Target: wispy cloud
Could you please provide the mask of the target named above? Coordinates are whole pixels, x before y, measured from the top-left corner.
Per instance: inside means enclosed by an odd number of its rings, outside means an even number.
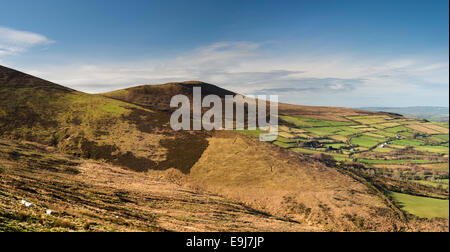
[[[353,55],[339,55],[330,53],[319,55],[306,52],[298,52],[287,54],[276,54],[265,48],[264,44],[248,42],[221,42],[196,49],[174,58],[112,64],[99,62],[98,64],[70,64],[59,66],[43,66],[27,70],[31,73],[70,87],[91,93],[108,91],[143,84],[153,84],[173,81],[200,80],[216,84],[243,94],[279,94],[281,101],[301,104],[349,106],[399,106],[435,104],[448,104],[448,74],[448,62],[420,57],[394,58],[361,57]]]
[[[298,78],[284,82],[281,88],[267,88],[254,91],[257,94],[267,94],[265,95],[276,94],[280,95],[291,94],[301,92],[314,92],[329,93],[344,92],[353,90],[364,84],[364,79],[351,79],[329,78]]]
[[[53,42],[47,38],[43,35],[27,31],[16,30],[11,28],[0,26],[0,56],[21,53],[34,46],[41,45],[49,44]]]

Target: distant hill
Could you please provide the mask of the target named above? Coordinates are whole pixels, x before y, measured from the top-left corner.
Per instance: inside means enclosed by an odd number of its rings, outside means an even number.
[[[219,95],[222,99],[225,95],[235,95],[236,93],[226,90],[211,84],[197,81],[188,81],[186,82],[178,82],[154,85],[144,85],[110,92],[102,95],[108,97],[142,106],[155,110],[162,111],[166,111],[170,110],[170,102],[172,97],[176,94],[182,94],[192,98],[193,87],[202,87],[202,96],[213,94]]]
[[[256,224],[259,217],[269,224],[282,219],[279,230],[372,231],[411,231],[428,223],[411,220],[407,222],[403,214],[377,187],[371,186],[370,181],[328,164],[321,159],[294,152],[269,143],[259,141],[236,131],[173,131],[169,125],[170,111],[168,103],[173,95],[190,94],[193,86],[201,86],[204,94],[228,95],[235,93],[201,81],[144,86],[103,94],[88,94],[70,89],[0,65],[0,173],[3,182],[0,191],[0,232],[4,221],[16,223],[16,216],[20,215],[10,203],[24,198],[45,209],[48,202],[57,199],[55,209],[68,200],[78,207],[72,211],[74,216],[79,216],[87,205],[109,210],[99,217],[111,215],[111,226],[123,217],[136,219],[121,225],[143,224],[141,228],[153,230],[181,230],[185,222],[174,223],[176,218],[197,223],[192,214],[183,214],[178,211],[181,206],[173,203],[175,194],[181,201],[192,204],[189,211],[196,211],[203,202],[243,205],[240,209],[209,207],[201,215],[198,223],[217,222],[220,226],[207,229],[207,224],[194,230],[244,231],[249,230],[230,224],[242,218]],[[302,122],[328,126],[353,124],[349,118],[365,120],[373,115],[389,119],[403,118],[397,115],[344,108],[314,107],[280,104],[280,114],[309,118]],[[167,175],[172,184],[158,187],[146,184],[148,174],[155,174],[156,183],[161,184],[160,175]],[[155,218],[157,225],[147,224],[149,217]],[[180,186],[194,188],[182,194]],[[40,147],[37,149],[22,145],[29,143]],[[264,231],[263,224],[251,230]],[[243,211],[233,218],[231,211]],[[115,166],[110,169],[98,161]],[[105,217],[102,222],[94,219],[92,223],[105,223]],[[46,152],[49,147],[55,152]],[[319,130],[330,130],[329,126]],[[211,192],[222,197],[211,196]],[[122,173],[119,167],[127,171]]]
[[[373,111],[380,111],[400,114],[404,116],[414,118],[421,119],[425,119],[431,121],[445,122],[449,122],[449,107],[421,106],[416,106],[414,107],[364,107],[359,109]]]
[[[154,110],[163,111],[174,110],[169,107],[172,96],[178,94],[182,94],[192,98],[193,87],[202,87],[202,97],[212,94],[217,95],[223,99],[226,95],[236,95],[237,93],[221,88],[212,84],[196,81],[187,81],[185,82],[177,82],[153,85],[144,85],[123,89],[101,94],[103,96],[130,103]],[[385,114],[384,113],[347,108],[319,106],[308,106],[279,103],[279,113],[285,115],[306,117],[307,118],[328,120],[347,121],[346,116],[365,116]]]

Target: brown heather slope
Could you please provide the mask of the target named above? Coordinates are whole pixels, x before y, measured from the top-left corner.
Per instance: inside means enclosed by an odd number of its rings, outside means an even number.
[[[339,173],[337,169],[328,167],[323,164],[269,144],[265,144],[233,132],[215,132],[208,140],[208,146],[199,160],[190,171],[190,178],[200,187],[242,202],[275,215],[321,227],[327,230],[351,231],[362,230],[390,231],[433,230],[448,230],[448,224],[438,227],[428,223],[406,222],[402,212],[398,210],[382,192],[373,187],[369,187],[344,174]],[[160,85],[148,85],[102,94],[108,97],[137,104],[154,109],[167,108],[173,95],[182,94],[192,97],[192,82],[186,83],[171,83]],[[346,121],[345,117],[350,116],[384,115],[397,116],[389,114],[342,108],[301,106],[285,104],[279,104],[280,114],[320,119]],[[202,86],[203,95],[211,94],[210,89],[219,90],[217,94],[222,97],[225,93],[222,89],[207,83],[195,82],[196,86]]]
[[[349,121],[344,117],[355,116],[359,116],[382,115],[387,115],[397,117],[398,115],[391,114],[382,112],[374,112],[355,109],[335,107],[309,106],[305,106],[279,103],[279,113],[283,115],[295,116],[300,117],[325,120],[344,121]]]
[[[80,157],[102,160],[138,171],[146,171],[150,169],[163,170],[170,168],[176,168],[187,174],[190,168],[201,155],[207,144],[205,132],[173,132],[168,125],[170,114],[141,107],[136,105],[97,95],[91,95],[69,89],[11,69],[0,66],[0,135],[4,138],[27,140],[57,147],[61,151]],[[195,149],[189,146],[195,144]]]
[[[202,87],[202,96],[213,94],[220,96],[222,98],[226,95],[236,95],[237,93],[223,89],[212,84],[196,81],[189,81],[187,82],[178,82],[154,85],[145,85],[109,92],[101,95],[139,105],[152,109],[165,111],[170,110],[170,101],[173,96],[177,94],[182,94],[192,98],[193,87]],[[351,116],[386,115],[390,115],[389,113],[366,111],[354,109],[334,107],[306,106],[279,103],[279,113],[284,115],[304,117],[306,118],[330,120],[345,121],[349,121],[344,117]]]
[[[182,171],[178,175],[180,184],[199,189],[206,200],[214,196],[204,191],[209,191],[251,207],[267,217],[258,220],[248,216],[248,225],[255,227],[247,229],[240,224],[233,228],[220,217],[229,214],[221,212],[221,204],[202,208],[201,215],[209,215],[196,222],[217,221],[216,227],[203,229],[236,231],[257,230],[290,230],[376,231],[448,230],[448,223],[441,225],[424,222],[407,222],[385,197],[372,187],[311,159],[247,137],[234,132],[173,132],[168,124],[170,113],[167,106],[172,96],[180,93],[189,94],[193,85],[205,86],[204,91],[221,95],[233,93],[208,84],[198,82],[175,83],[154,87],[146,86],[114,92],[114,99],[98,95],[90,95],[68,89],[0,66],[0,138],[26,140],[52,146],[61,152],[74,156],[74,161],[80,158],[100,160],[129,169],[123,170],[101,163],[76,165],[83,178],[67,175],[61,180],[55,176],[36,172],[33,167],[17,165],[7,158],[2,161],[2,171],[15,181],[8,184],[2,195],[18,200],[22,192],[16,196],[16,190],[26,191],[31,188],[28,200],[36,199],[41,200],[39,191],[30,184],[37,183],[44,188],[55,179],[63,189],[65,184],[80,191],[76,199],[79,207],[74,211],[78,217],[85,207],[95,205],[99,202],[95,195],[105,195],[108,205],[96,212],[109,217],[108,211],[115,212],[117,207],[123,208],[121,201],[111,197],[109,188],[96,188],[99,184],[107,186],[111,183],[121,191],[132,181],[143,181],[136,184],[135,190],[145,190],[145,187],[155,188],[155,184],[145,184],[147,180],[152,182],[155,170]],[[140,207],[132,214],[144,212],[150,214],[152,206],[157,205],[161,212],[171,212],[183,206],[169,204],[170,199],[161,203],[157,201],[147,202],[149,191],[142,194],[132,191],[131,201]],[[184,230],[180,227],[194,225],[188,221],[176,226],[166,217],[156,229]],[[282,223],[277,224],[269,221],[271,216],[301,223],[293,228]],[[342,113],[361,113],[353,110],[339,109],[330,114],[325,108],[320,108],[320,116],[338,116],[338,110]],[[44,166],[57,174],[59,170],[57,163],[44,161]],[[185,202],[191,193],[183,194],[173,189],[177,200]],[[315,107],[300,107],[296,110],[286,105],[291,113],[305,111],[313,111]],[[7,208],[6,219],[18,219],[4,204],[0,209]],[[65,199],[62,195],[45,192],[46,198]],[[190,212],[203,205],[201,200],[194,200]],[[122,225],[145,225],[137,218]],[[12,151],[9,158],[21,157],[20,151]],[[187,221],[186,211],[177,216]],[[80,221],[87,217],[81,214]]]
[[[182,94],[187,96],[192,100],[193,87],[202,87],[202,96],[213,94],[217,95],[223,98],[227,95],[235,95],[236,93],[226,90],[211,84],[197,81],[188,81],[186,82],[178,82],[155,85],[145,85],[114,91],[102,94],[104,96],[146,107],[154,110],[167,111],[172,110],[170,107],[170,102],[172,97],[177,94]]]
[[[331,167],[312,159],[267,143],[263,143],[252,138],[233,132],[216,132],[215,136],[208,139],[209,143],[208,147],[200,159],[191,170],[191,177],[200,187],[238,201],[271,214],[332,231],[448,231],[448,222],[444,220],[440,221],[421,221],[413,220],[405,221],[403,214],[382,193],[372,186],[369,187]]]
[[[222,197],[190,188],[173,182],[178,177],[182,176],[177,171],[142,173],[126,170],[104,163],[77,158],[59,153],[53,148],[29,142],[0,140],[0,231],[136,231],[198,231],[202,232],[221,231],[321,231],[321,229],[281,219],[245,206],[241,203],[228,200]],[[21,204],[21,199],[33,203],[33,207],[26,207]],[[45,213],[47,209],[53,210],[51,216]]]

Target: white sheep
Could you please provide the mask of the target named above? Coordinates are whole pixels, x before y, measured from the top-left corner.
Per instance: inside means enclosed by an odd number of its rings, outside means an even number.
[[[21,204],[26,206],[27,207],[31,207],[34,205],[32,203],[28,202],[25,200],[21,200]]]

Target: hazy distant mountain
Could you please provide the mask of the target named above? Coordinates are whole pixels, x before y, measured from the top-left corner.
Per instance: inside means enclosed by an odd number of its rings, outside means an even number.
[[[408,117],[428,120],[432,121],[449,122],[449,107],[421,106],[416,106],[414,107],[364,107],[359,109],[374,111],[379,111],[395,113],[403,115]]]

